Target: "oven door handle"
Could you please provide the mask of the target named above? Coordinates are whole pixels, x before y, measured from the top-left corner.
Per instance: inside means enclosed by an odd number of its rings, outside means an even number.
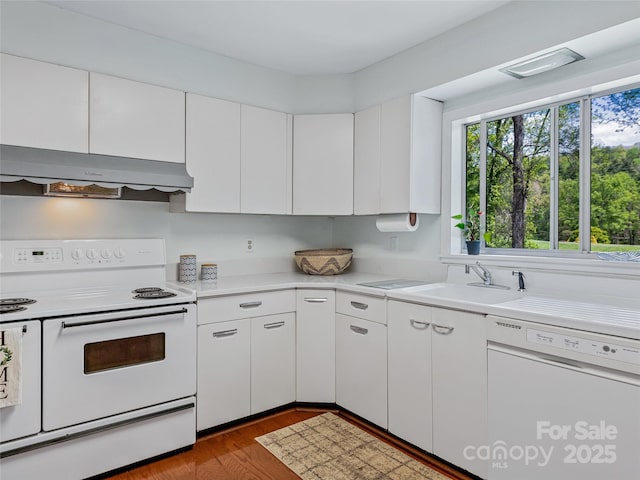
[[[137,315],[126,316],[122,317],[88,321],[75,323],[66,323],[64,320],[61,324],[62,328],[65,329],[74,327],[78,327],[95,325],[115,322],[145,318],[163,316],[187,313],[189,311],[185,308],[181,308],[183,309],[177,310]]]

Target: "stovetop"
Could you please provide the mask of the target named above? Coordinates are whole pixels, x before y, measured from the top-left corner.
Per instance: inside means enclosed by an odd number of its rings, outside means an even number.
[[[17,306],[23,309],[0,314],[0,323],[31,319],[35,319],[129,309],[171,305],[185,303],[194,302],[196,298],[194,290],[164,283],[157,283],[153,285],[124,285],[69,289],[10,292],[2,292],[2,299],[23,298],[34,300],[34,302]],[[159,289],[144,293],[137,293],[133,290],[143,287]],[[3,302],[0,298],[0,310]]]

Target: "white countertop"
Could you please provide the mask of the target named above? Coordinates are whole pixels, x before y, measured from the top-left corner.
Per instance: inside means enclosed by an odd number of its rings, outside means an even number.
[[[269,291],[296,288],[333,289],[338,288],[342,290],[382,297],[386,296],[387,290],[361,286],[357,284],[381,280],[391,280],[393,277],[384,277],[376,274],[358,273],[347,273],[329,276],[310,275],[293,272],[285,273],[278,273],[221,277],[215,282],[205,282],[199,281],[194,284],[176,283],[176,285],[184,286],[195,289],[198,299],[228,295],[262,291]]]
[[[585,298],[564,298],[560,295],[547,296],[535,293],[508,291],[505,301],[490,303],[486,303],[481,300],[461,297],[441,297],[435,290],[432,294],[427,287],[418,294],[408,289],[387,290],[357,285],[361,283],[393,279],[398,278],[364,273],[348,273],[332,276],[316,276],[292,272],[280,273],[223,277],[212,283],[198,281],[191,285],[180,283],[176,285],[194,289],[199,299],[253,292],[279,290],[296,288],[335,289],[427,305],[467,311],[481,314],[492,315],[629,338],[640,340],[640,300],[629,298],[601,297],[603,299]],[[482,287],[468,287],[475,289],[482,292]]]

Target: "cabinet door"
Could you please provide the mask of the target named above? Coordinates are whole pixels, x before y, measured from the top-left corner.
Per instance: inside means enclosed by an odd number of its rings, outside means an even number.
[[[427,451],[432,451],[432,422],[431,333],[431,307],[394,301],[388,301],[388,417],[389,431],[401,438]]]
[[[185,96],[184,92],[91,72],[90,77],[90,153],[181,163],[185,163]]]
[[[387,429],[387,333],[385,325],[340,314],[336,314],[336,403],[341,406],[383,428]]]
[[[380,148],[381,152],[380,183],[380,213],[398,213],[411,212],[436,214],[440,213],[442,103],[416,95],[402,97],[383,103],[381,107]]]
[[[284,113],[245,105],[241,106],[241,213],[270,214],[284,214],[291,213],[291,160],[290,137],[291,123],[290,116]]]
[[[300,215],[353,215],[353,114],[329,114],[327,115],[296,115],[294,119],[293,169],[293,213]]]
[[[410,198],[409,211],[430,214],[439,214],[441,199],[441,171],[442,115],[443,103],[431,99],[414,95],[413,102],[411,133],[411,137],[410,192]]]
[[[335,292],[331,290],[297,290],[296,335],[297,342],[296,399],[300,402],[312,402],[335,403]]]
[[[296,401],[295,400],[296,391],[295,384],[295,313],[290,313],[253,318],[251,326],[251,415]]]
[[[186,193],[185,210],[192,212],[240,213],[240,104],[187,93],[186,102],[186,164],[188,172],[194,177],[194,185],[190,193]]]
[[[250,415],[250,367],[251,321],[247,319],[198,326],[197,398],[197,431],[202,430]]]
[[[410,187],[411,135],[411,96],[404,96],[384,103],[381,107],[381,130],[380,147],[381,151],[380,188],[381,193],[380,202],[380,213],[398,213],[410,211],[409,197]]]
[[[89,72],[3,54],[1,54],[0,131],[0,144],[86,153],[88,152],[89,122],[88,116],[89,88]]]
[[[381,166],[380,143],[380,117],[381,107],[378,105],[355,114],[354,141],[354,215],[368,215],[380,213],[380,185],[381,181],[380,172]]]
[[[487,419],[487,354],[485,317],[481,315],[457,311],[433,308],[432,314],[433,410],[433,452],[440,457],[484,478],[487,477],[488,467],[484,461],[466,459],[463,453],[466,446],[475,446],[486,445],[488,440]]]

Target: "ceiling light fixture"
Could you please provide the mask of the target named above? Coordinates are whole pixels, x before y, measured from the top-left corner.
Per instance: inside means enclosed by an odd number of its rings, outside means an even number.
[[[502,68],[500,71],[504,73],[519,79],[525,78],[549,71],[568,64],[584,59],[585,57],[567,48],[561,48],[561,49],[546,53],[528,60]]]

